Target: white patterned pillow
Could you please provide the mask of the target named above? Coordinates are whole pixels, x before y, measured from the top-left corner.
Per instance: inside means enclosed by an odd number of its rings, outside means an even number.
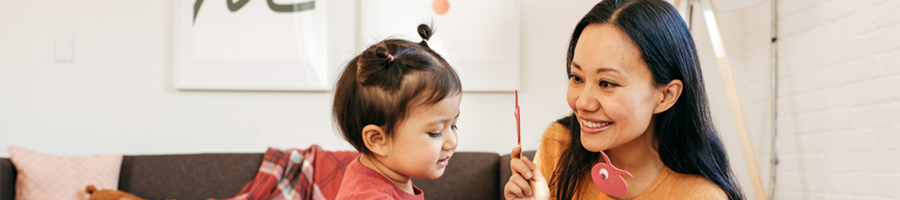
[[[33,199],[42,200],[56,199],[67,200],[84,200],[87,195],[85,191],[86,186],[92,184],[99,189],[117,189],[119,174],[123,157],[119,154],[96,156],[53,156],[30,151],[16,146],[9,146],[9,152],[11,161],[17,170],[16,195],[16,200],[29,200]]]

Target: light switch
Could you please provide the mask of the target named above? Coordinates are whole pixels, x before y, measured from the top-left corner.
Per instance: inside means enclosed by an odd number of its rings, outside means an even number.
[[[56,41],[55,60],[57,62],[73,62],[74,52],[74,34],[56,34],[55,43]]]

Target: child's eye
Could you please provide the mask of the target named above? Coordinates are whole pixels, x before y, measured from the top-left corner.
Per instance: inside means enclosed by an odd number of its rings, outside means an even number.
[[[454,130],[458,130],[458,126],[456,125],[451,125],[451,128]]]
[[[578,76],[573,74],[571,74],[570,73],[569,78],[571,81],[579,82],[579,83],[583,81],[581,78],[581,77]]]
[[[438,133],[428,133],[430,137],[440,137],[442,133],[440,132],[436,132]]]
[[[605,81],[601,81],[599,85],[602,87],[607,88],[611,87],[620,86],[616,84],[611,82]]]

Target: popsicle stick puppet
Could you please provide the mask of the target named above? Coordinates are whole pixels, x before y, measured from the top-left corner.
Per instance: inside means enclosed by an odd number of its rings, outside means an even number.
[[[517,90],[515,90],[515,111],[514,115],[516,120],[517,130],[518,145],[520,149],[520,158],[522,158],[522,154],[521,137],[520,118],[520,109],[518,103],[518,99]]]

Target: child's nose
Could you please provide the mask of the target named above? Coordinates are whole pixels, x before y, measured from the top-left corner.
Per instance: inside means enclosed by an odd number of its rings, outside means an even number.
[[[444,138],[445,140],[443,147],[444,150],[454,150],[457,148],[458,142],[457,131],[451,131],[450,130],[451,134],[446,134]]]

